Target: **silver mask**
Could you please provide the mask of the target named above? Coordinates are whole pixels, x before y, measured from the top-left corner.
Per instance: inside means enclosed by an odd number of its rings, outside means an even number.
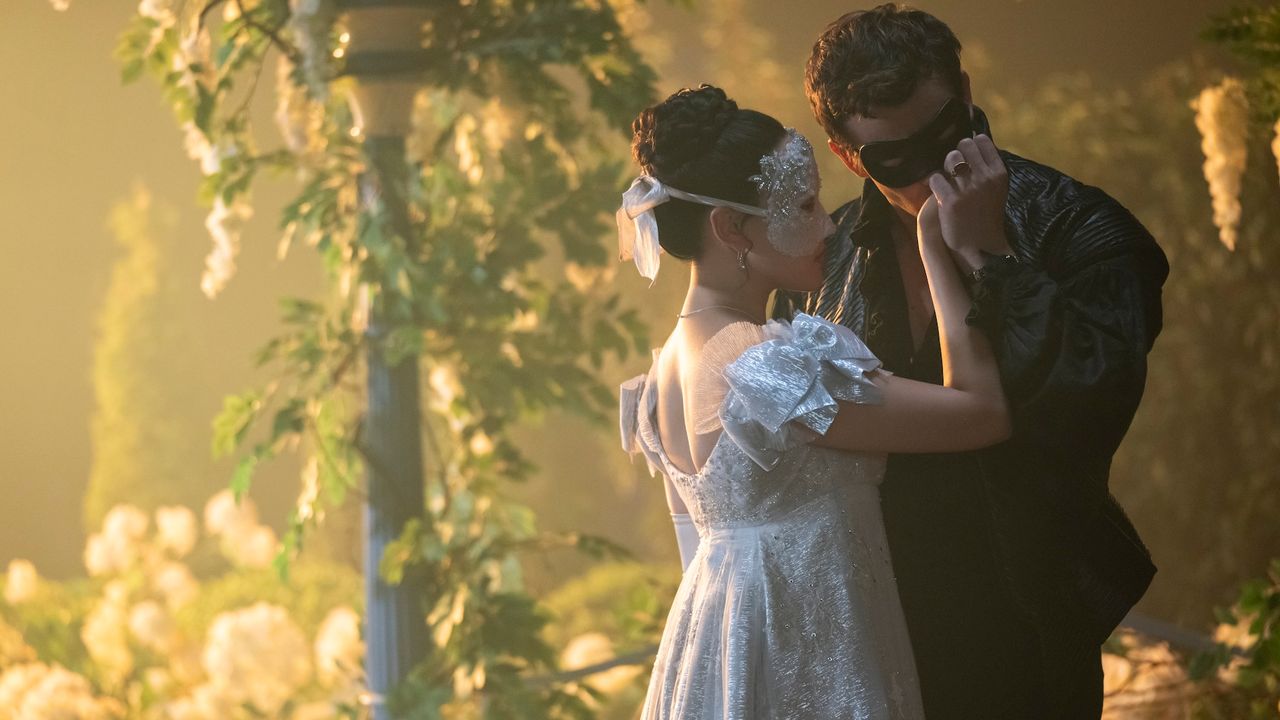
[[[782,147],[763,157],[760,162],[761,172],[749,178],[766,198],[769,243],[782,254],[799,257],[816,253],[820,244],[834,229],[829,217],[816,202],[810,210],[803,208],[820,190],[820,178],[812,146],[806,138],[793,128],[787,128],[788,137]]]

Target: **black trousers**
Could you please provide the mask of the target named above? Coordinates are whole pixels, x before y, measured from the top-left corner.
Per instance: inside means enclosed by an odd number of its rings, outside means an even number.
[[[951,676],[934,671],[922,680],[925,714],[929,720],[1097,720],[1101,716],[1103,701],[1103,678],[1100,647],[1094,646],[1089,660],[1077,652],[1073,652],[1075,668],[1069,670],[1060,665],[1045,677],[1032,668],[999,662],[985,664],[987,670],[1010,670],[1009,674],[974,679],[968,668],[959,666]]]

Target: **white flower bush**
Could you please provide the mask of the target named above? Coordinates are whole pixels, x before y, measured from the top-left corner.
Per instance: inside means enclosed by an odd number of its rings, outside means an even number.
[[[185,506],[160,507],[152,516],[128,504],[110,509],[99,531],[89,536],[84,556],[91,583],[59,583],[41,579],[33,563],[19,559],[9,564],[0,610],[0,720],[151,720],[245,720],[264,717],[306,720],[354,717],[364,689],[361,617],[349,603],[359,599],[359,576],[355,571],[314,566],[318,575],[287,585],[268,569],[280,546],[274,530],[260,522],[253,502],[225,491],[211,498],[200,516]],[[222,563],[222,574],[209,574],[208,563]],[[345,601],[323,601],[338,592]],[[202,580],[187,562],[197,563]]]

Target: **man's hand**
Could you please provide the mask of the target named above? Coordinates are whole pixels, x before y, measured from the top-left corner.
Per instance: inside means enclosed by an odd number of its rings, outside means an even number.
[[[1012,254],[1004,229],[1004,209],[1009,187],[1006,169],[991,139],[983,133],[973,138],[966,138],[960,142],[958,148],[947,155],[943,163],[944,173],[936,173],[929,178],[929,185],[938,204],[938,214],[944,240],[954,253],[959,264],[969,273],[984,265],[983,252],[1000,255]],[[953,172],[958,165],[961,172]]]

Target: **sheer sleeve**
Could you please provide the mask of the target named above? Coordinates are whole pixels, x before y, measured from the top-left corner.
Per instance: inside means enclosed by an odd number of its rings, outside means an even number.
[[[749,347],[724,368],[723,376],[728,388],[717,415],[724,431],[752,460],[765,469],[774,468],[784,451],[808,442],[828,431],[838,412],[838,401],[878,405],[882,400],[880,389],[872,382],[876,372],[884,372],[878,359],[856,335],[846,328],[805,314],[799,314],[791,324],[777,323],[779,336]]]
[[[720,410],[729,391],[729,385],[725,375],[726,368],[750,348],[768,340],[789,333],[786,322],[770,322],[762,326],[751,322],[742,321],[725,326],[703,345],[699,352],[697,375],[693,387],[693,399],[691,415],[694,423],[694,433],[702,435],[721,430]]]
[[[639,421],[639,414],[645,411],[644,404],[646,399],[647,375],[639,375],[619,385],[619,393],[620,403],[619,422],[622,449],[633,457],[637,454],[642,454],[645,458],[651,475],[656,474],[658,468],[654,458],[642,439]]]

